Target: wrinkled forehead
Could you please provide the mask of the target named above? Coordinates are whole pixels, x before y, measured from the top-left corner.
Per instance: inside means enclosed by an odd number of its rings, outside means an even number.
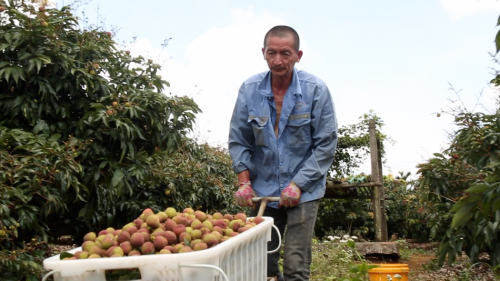
[[[290,43],[289,47],[293,49],[295,49],[295,47],[296,43],[292,34],[288,33],[285,33],[281,34],[270,34],[266,39],[265,46],[263,47],[267,48],[268,47],[271,40],[276,39],[283,39],[281,40],[277,40],[281,43],[282,47],[284,42],[285,44],[288,40]],[[277,41],[275,40],[274,40],[275,42]]]

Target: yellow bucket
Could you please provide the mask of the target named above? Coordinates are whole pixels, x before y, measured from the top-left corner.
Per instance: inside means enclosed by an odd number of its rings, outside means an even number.
[[[389,281],[388,276],[392,277],[392,281],[408,281],[408,277],[409,269],[408,264],[372,264],[380,266],[378,267],[368,270],[370,281]]]

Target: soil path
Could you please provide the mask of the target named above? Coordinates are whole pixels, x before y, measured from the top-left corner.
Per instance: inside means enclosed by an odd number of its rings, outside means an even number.
[[[408,260],[402,260],[399,262],[408,264],[411,273],[412,272],[422,271],[424,270],[423,265],[431,261],[432,259],[436,259],[434,255],[416,254],[415,254],[411,256],[410,256]]]

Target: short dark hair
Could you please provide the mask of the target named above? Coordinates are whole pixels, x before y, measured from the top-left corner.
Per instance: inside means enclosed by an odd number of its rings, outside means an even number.
[[[292,28],[288,26],[283,25],[279,25],[270,29],[266,34],[264,40],[264,48],[267,47],[267,40],[269,36],[284,37],[290,35],[293,37],[294,41],[294,48],[298,51],[299,51],[300,45],[300,40],[297,32]]]

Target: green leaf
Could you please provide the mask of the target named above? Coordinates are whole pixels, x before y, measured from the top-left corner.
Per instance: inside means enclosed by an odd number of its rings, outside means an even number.
[[[53,142],[59,140],[60,137],[61,139],[61,134],[55,134],[51,135],[49,139],[48,140],[48,141]]]
[[[500,198],[497,198],[493,204],[493,209],[490,211],[495,212],[497,212],[495,211],[500,210]]]
[[[457,211],[453,217],[451,228],[456,228],[465,225],[465,224],[470,218],[472,214],[471,210],[477,206],[476,202],[472,202],[465,205]]]
[[[350,248],[354,248],[355,246],[355,242],[353,240],[349,240],[348,239],[347,244]]]
[[[33,129],[33,133],[36,134],[37,134],[44,129],[45,126],[47,126],[46,122],[43,120],[39,120],[36,125]]]
[[[470,193],[481,193],[487,190],[488,190],[489,186],[488,184],[477,184],[472,186],[466,190],[465,191],[465,192]]]
[[[10,33],[5,33],[4,37],[8,44],[9,42],[9,45],[12,45],[12,40],[11,42],[12,38],[12,34]]]
[[[65,258],[71,257],[75,256],[72,254],[67,252],[63,252],[60,254],[60,258],[61,260]]]
[[[31,53],[23,52],[21,55],[21,52],[18,56],[18,60],[25,60],[32,56],[32,54]]]
[[[12,76],[16,83],[17,84],[19,79],[24,80],[25,80],[24,71],[23,69],[19,67],[16,67],[13,69]]]
[[[80,217],[84,217],[86,213],[87,208],[87,204],[85,204],[83,208],[79,210],[78,216]]]
[[[112,180],[112,187],[116,187],[122,180],[124,176],[124,174],[122,170],[120,169],[116,169],[114,172]]]
[[[497,166],[500,166],[500,161],[496,161],[489,163],[484,167],[487,168],[493,168]]]
[[[494,223],[490,222],[488,222],[488,227],[494,232],[497,230],[499,223],[498,221]]]
[[[460,200],[456,202],[455,203],[451,209],[450,208],[450,212],[454,213],[455,212],[456,212],[461,208],[467,203],[465,200]]]
[[[135,157],[135,150],[133,146],[133,143],[129,142],[128,143],[128,149],[130,156],[131,159],[134,159]]]
[[[29,60],[29,63],[28,72],[32,71],[35,67],[36,65],[37,71],[38,74],[41,68],[42,61],[41,60],[37,58],[32,58],[34,59]]]
[[[12,67],[4,67],[6,68],[0,69],[0,77],[1,79],[3,74],[4,75],[4,79],[8,82],[11,75],[12,69]]]
[[[487,202],[482,205],[481,211],[484,217],[488,217],[489,214],[491,210],[491,206],[492,204],[491,202]]]
[[[106,109],[106,106],[100,103],[91,103],[91,107],[95,108],[96,109]]]
[[[359,268],[359,266],[357,265],[351,265],[349,269],[349,272],[354,273],[356,273],[360,271]]]
[[[496,46],[496,52],[497,54],[500,50],[500,29],[497,33],[495,40]]]
[[[78,138],[74,137],[73,137],[69,140],[68,145],[69,146],[71,147],[74,146],[78,143]]]
[[[4,50],[8,48],[9,47],[11,47],[11,45],[7,43],[3,43],[5,44],[0,44],[0,50]]]

